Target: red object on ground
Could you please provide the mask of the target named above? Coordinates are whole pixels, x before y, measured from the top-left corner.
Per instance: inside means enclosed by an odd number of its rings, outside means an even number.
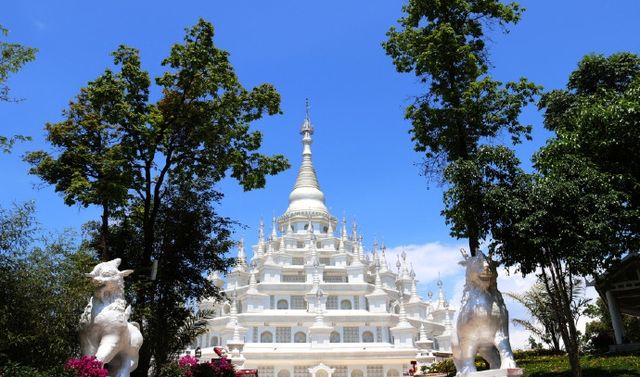
[[[258,370],[256,369],[244,369],[236,371],[235,376],[236,377],[258,377]]]
[[[258,370],[256,369],[243,369],[235,372],[235,377],[258,377]],[[221,358],[227,358],[227,351],[222,347],[214,347],[213,349],[216,354]]]

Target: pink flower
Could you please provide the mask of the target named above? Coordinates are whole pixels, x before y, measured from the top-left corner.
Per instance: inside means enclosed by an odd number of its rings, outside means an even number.
[[[108,371],[103,367],[102,363],[95,358],[95,356],[84,356],[80,358],[72,358],[67,361],[64,366],[65,370],[73,371],[76,377],[108,377]]]
[[[179,364],[180,368],[184,369],[185,375],[187,377],[191,377],[193,371],[190,369],[198,364],[198,359],[189,355],[185,355],[179,359]]]

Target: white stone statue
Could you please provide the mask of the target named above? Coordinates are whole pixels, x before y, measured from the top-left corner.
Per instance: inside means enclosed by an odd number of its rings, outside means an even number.
[[[124,277],[131,274],[133,270],[118,271],[118,267],[122,260],[118,258],[113,260],[96,265],[90,273],[85,274],[98,286],[85,309],[80,319],[80,343],[82,355],[95,355],[97,359],[108,367],[110,377],[128,377],[133,370],[137,367],[139,350],[142,344],[143,339],[137,323],[128,321],[131,311],[131,306],[127,306],[124,296]]]
[[[490,363],[490,369],[507,369],[516,367],[509,340],[508,323],[508,312],[501,294],[497,288],[497,273],[495,264],[491,261],[481,252],[471,258],[465,251],[461,250],[464,260],[459,263],[466,267],[466,282],[456,325],[451,337],[453,358],[458,372],[457,376],[464,376],[476,371],[474,360],[477,352]]]

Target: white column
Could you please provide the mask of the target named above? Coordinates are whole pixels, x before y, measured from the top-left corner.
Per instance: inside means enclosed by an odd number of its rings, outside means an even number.
[[[613,295],[611,290],[606,291],[606,295],[608,306],[616,341],[616,344],[622,344],[624,336],[624,328],[622,322],[622,318],[615,298]]]

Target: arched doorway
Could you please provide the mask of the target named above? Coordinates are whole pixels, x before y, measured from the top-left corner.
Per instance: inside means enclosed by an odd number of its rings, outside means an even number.
[[[281,369],[277,374],[277,377],[290,377],[290,373],[289,370],[285,369]]]
[[[333,373],[335,372],[335,368],[331,368],[328,366],[322,363],[321,363],[316,366],[311,368],[309,368],[309,372],[311,375],[311,377],[332,377]]]

